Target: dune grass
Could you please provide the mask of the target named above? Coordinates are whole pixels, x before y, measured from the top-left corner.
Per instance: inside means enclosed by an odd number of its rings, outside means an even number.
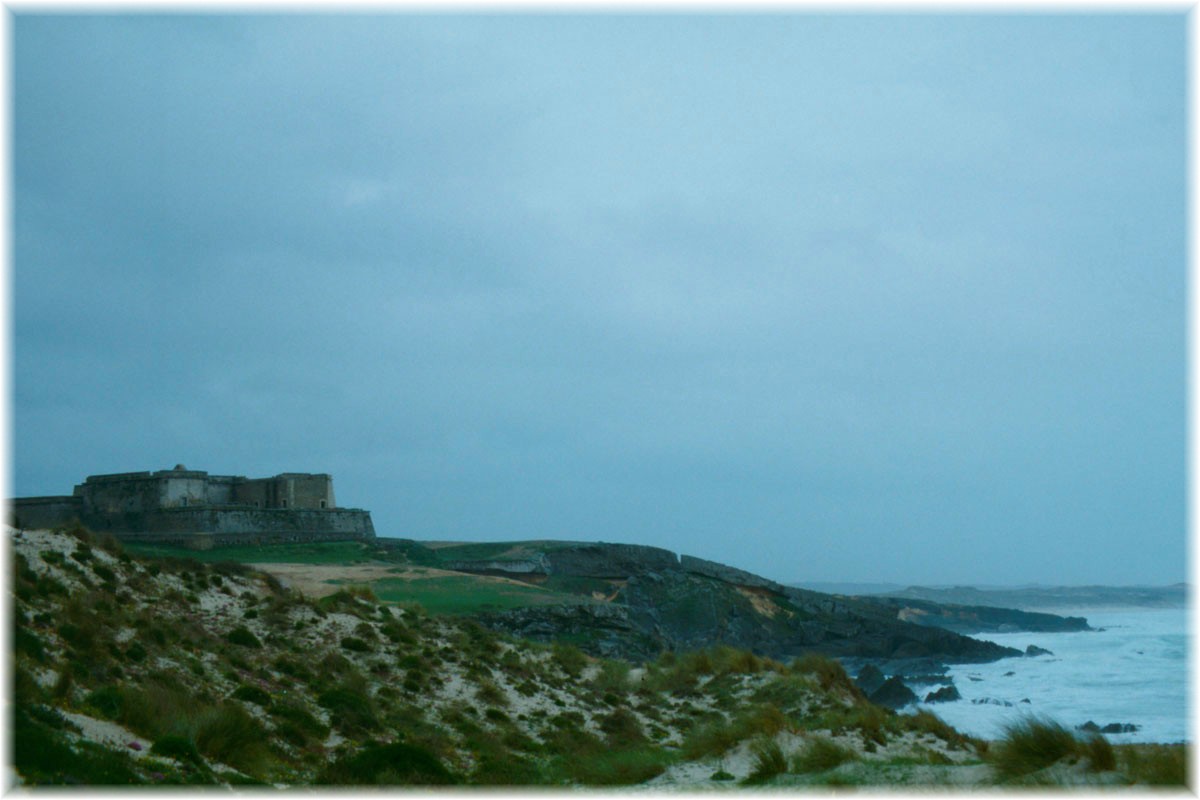
[[[1048,767],[1067,757],[1078,755],[1080,744],[1073,734],[1059,723],[1047,719],[1029,718],[1012,723],[1005,728],[1003,736],[989,748],[989,761],[1002,779],[1020,778]]]
[[[793,771],[800,773],[810,773],[823,772],[859,758],[857,752],[824,736],[811,736],[793,758]]]

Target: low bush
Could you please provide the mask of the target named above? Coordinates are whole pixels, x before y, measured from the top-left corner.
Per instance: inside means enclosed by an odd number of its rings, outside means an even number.
[[[260,687],[248,685],[241,685],[230,695],[235,699],[246,701],[265,707],[270,705],[272,700],[271,695]]]
[[[178,735],[167,735],[159,738],[153,745],[150,750],[152,754],[176,759],[192,763],[201,764],[203,761],[193,741],[186,737]]]
[[[578,677],[587,664],[587,656],[575,646],[558,643],[555,643],[552,648],[552,661],[570,677]]]
[[[346,636],[341,639],[340,645],[342,649],[353,652],[370,652],[373,648],[367,642],[360,638],[350,636]]]
[[[340,686],[321,693],[318,697],[318,703],[330,711],[332,724],[345,733],[353,735],[378,728],[379,723],[370,697],[362,690],[349,686]]]
[[[104,686],[88,694],[85,700],[86,704],[97,711],[103,716],[109,719],[116,719],[121,716],[123,700],[123,694],[121,689],[115,686]]]
[[[232,644],[253,649],[259,649],[263,646],[261,642],[246,626],[237,626],[225,635],[225,640]]]
[[[419,747],[403,743],[381,744],[371,743],[355,754],[338,759],[327,766],[318,776],[315,782],[324,785],[353,786],[357,785],[416,786],[449,785],[457,784],[461,781],[431,753]]]
[[[635,714],[625,707],[619,707],[610,713],[599,718],[599,727],[606,735],[608,742],[611,746],[625,746],[642,744],[647,740],[641,724]]]
[[[190,723],[197,749],[208,757],[229,765],[248,775],[260,775],[271,761],[267,740],[267,731],[261,723],[236,704],[223,703],[215,708],[209,708],[194,716]]]

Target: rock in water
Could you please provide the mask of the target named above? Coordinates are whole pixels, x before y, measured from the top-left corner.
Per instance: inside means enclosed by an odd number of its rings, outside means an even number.
[[[1101,728],[1099,732],[1110,734],[1128,733],[1137,732],[1141,727],[1131,723],[1111,723]]]
[[[863,693],[869,697],[885,683],[885,677],[881,670],[876,666],[872,664],[867,664],[860,670],[856,679],[856,683]]]
[[[899,677],[894,676],[889,678],[873,693],[869,697],[870,702],[892,709],[899,709],[906,705],[917,702],[918,698]]]
[[[1032,657],[1046,655],[1055,655],[1050,651],[1032,644],[1026,647],[1025,656]]]
[[[958,701],[962,699],[960,694],[956,687],[952,685],[943,687],[934,692],[928,693],[923,702],[930,703],[937,703]]]

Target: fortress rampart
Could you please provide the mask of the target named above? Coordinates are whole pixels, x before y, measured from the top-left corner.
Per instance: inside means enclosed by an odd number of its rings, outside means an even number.
[[[10,520],[14,526],[25,528],[55,528],[77,522],[96,532],[108,532],[128,540],[161,541],[206,548],[219,544],[338,540],[376,537],[369,511],[336,507],[330,474],[284,473],[268,478],[211,475],[177,465],[174,470],[96,475],[75,486],[73,495],[18,498],[11,501]]]

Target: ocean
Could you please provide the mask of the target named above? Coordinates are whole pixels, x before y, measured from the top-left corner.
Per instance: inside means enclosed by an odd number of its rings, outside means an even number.
[[[951,703],[921,704],[964,733],[987,739],[999,738],[1007,724],[1030,715],[1050,718],[1071,729],[1090,721],[1102,727],[1111,723],[1131,723],[1140,727],[1138,732],[1108,735],[1112,743],[1191,741],[1189,718],[1188,610],[1184,609],[1053,609],[1056,614],[1085,617],[1096,632],[980,634],[975,637],[1023,650],[1030,644],[1052,651],[1053,655],[1004,659],[990,664],[952,665],[949,671],[963,699]],[[922,698],[937,686],[913,688]]]

